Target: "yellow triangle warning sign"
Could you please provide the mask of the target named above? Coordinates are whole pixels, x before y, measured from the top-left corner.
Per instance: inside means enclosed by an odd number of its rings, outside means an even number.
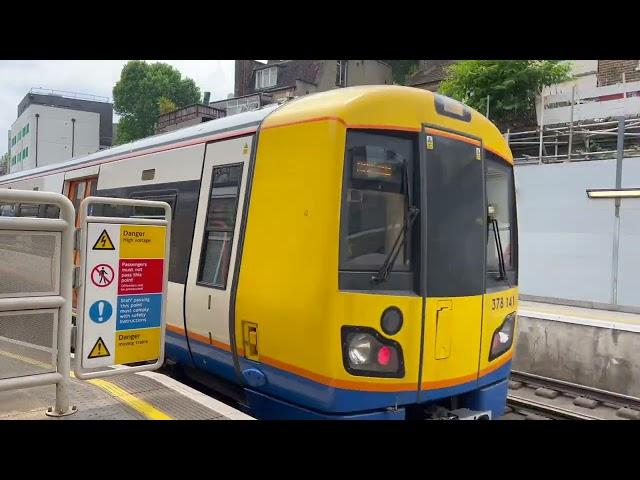
[[[106,230],[103,230],[99,237],[95,243],[92,249],[95,250],[116,250]]]
[[[100,336],[94,346],[90,352],[88,356],[89,359],[105,357],[111,356],[104,342]]]

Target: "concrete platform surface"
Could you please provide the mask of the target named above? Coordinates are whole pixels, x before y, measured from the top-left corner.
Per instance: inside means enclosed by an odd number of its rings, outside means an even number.
[[[155,372],[126,373],[126,367],[120,367],[123,373],[102,379],[83,381],[71,376],[69,396],[71,404],[78,407],[77,413],[62,417],[48,417],[45,413],[49,407],[55,405],[55,385],[51,385],[0,392],[0,420],[166,420],[248,420],[253,418],[236,409],[208,396],[165,375]],[[18,372],[23,375],[37,372],[38,367],[49,370],[51,366],[37,359],[5,350],[0,348],[0,371]]]

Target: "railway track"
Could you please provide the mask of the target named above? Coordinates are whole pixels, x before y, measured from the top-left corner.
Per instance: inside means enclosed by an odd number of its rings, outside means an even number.
[[[583,386],[563,381],[519,371],[512,371],[507,400],[507,408],[504,419],[559,420],[640,420],[640,398],[632,397],[616,393]]]

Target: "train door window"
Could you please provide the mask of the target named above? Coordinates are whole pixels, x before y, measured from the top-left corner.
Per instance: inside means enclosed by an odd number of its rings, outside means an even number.
[[[212,182],[206,221],[204,228],[204,237],[198,276],[198,284],[222,289],[226,288],[237,210],[242,171],[242,165],[228,165],[230,166],[214,167],[213,171]]]
[[[487,260],[488,288],[492,286],[504,276],[511,283],[516,281],[517,260],[516,249],[515,208],[513,172],[511,167],[502,160],[490,152],[485,152],[486,164],[486,190],[488,210],[487,235]]]

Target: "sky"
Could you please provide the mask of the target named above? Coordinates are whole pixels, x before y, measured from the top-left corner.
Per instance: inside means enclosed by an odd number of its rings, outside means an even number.
[[[28,60],[13,61],[1,60],[0,65],[0,157],[7,151],[7,132],[17,117],[17,106],[31,88],[38,88],[69,91],[106,97],[112,102],[112,89],[120,77],[121,70],[127,60],[48,60],[44,61]],[[185,76],[193,79],[202,92],[211,91],[211,101],[227,98],[228,93],[233,93],[234,83],[234,60],[159,60],[175,67]],[[118,120],[114,112],[114,122]],[[148,60],[152,63],[158,60]]]

